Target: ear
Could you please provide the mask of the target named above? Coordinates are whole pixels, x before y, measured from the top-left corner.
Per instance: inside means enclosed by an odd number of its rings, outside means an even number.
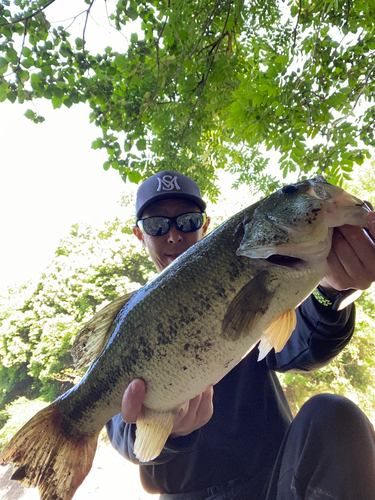
[[[202,237],[204,237],[205,236],[209,225],[211,220],[209,217],[206,217],[206,221],[202,229],[203,229]]]
[[[144,239],[144,235],[143,233],[138,226],[133,226],[132,230],[134,235],[137,237],[144,247],[145,246],[146,246]]]

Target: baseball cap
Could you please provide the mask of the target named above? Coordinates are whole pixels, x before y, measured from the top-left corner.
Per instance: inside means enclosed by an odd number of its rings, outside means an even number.
[[[198,186],[196,182],[190,178],[180,173],[171,171],[163,171],[153,175],[144,181],[138,188],[136,202],[136,220],[140,219],[145,209],[151,204],[156,201],[167,199],[187,199],[193,201],[204,212],[206,208],[206,204],[203,200]]]

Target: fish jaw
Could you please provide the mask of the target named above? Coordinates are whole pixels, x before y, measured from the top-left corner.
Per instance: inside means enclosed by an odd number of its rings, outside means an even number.
[[[316,178],[308,181],[311,187],[308,192],[310,195],[327,202],[325,209],[325,217],[328,227],[337,227],[345,224],[352,225],[358,225],[368,229],[366,216],[371,210],[364,201],[347,192],[340,187],[326,182],[320,175]]]
[[[331,249],[333,228],[346,224],[368,227],[366,218],[369,209],[363,201],[346,192],[342,188],[328,183],[322,177],[287,186],[292,193],[283,193],[283,188],[263,200],[258,206],[249,222],[245,226],[245,234],[236,254],[256,259],[268,259],[273,256],[284,256],[308,262],[315,262],[326,259]],[[295,260],[288,261],[284,260],[284,265],[295,265]],[[275,210],[275,206],[279,206],[279,210]]]

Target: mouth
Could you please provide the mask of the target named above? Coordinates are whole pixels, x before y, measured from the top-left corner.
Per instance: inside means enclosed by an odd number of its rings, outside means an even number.
[[[166,254],[166,256],[170,259],[174,260],[180,256],[182,254],[180,253],[177,253],[173,254]]]
[[[266,260],[272,264],[290,268],[296,267],[298,265],[304,262],[302,259],[285,255],[274,254],[267,258]]]

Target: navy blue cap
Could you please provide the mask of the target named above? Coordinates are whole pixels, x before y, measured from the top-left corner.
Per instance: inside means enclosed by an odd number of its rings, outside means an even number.
[[[171,171],[163,171],[153,175],[144,181],[139,187],[137,192],[136,207],[136,220],[140,219],[144,211],[148,206],[156,201],[167,199],[185,199],[193,201],[204,212],[206,208],[206,204],[203,200],[198,186],[196,182],[190,178],[180,173]]]

